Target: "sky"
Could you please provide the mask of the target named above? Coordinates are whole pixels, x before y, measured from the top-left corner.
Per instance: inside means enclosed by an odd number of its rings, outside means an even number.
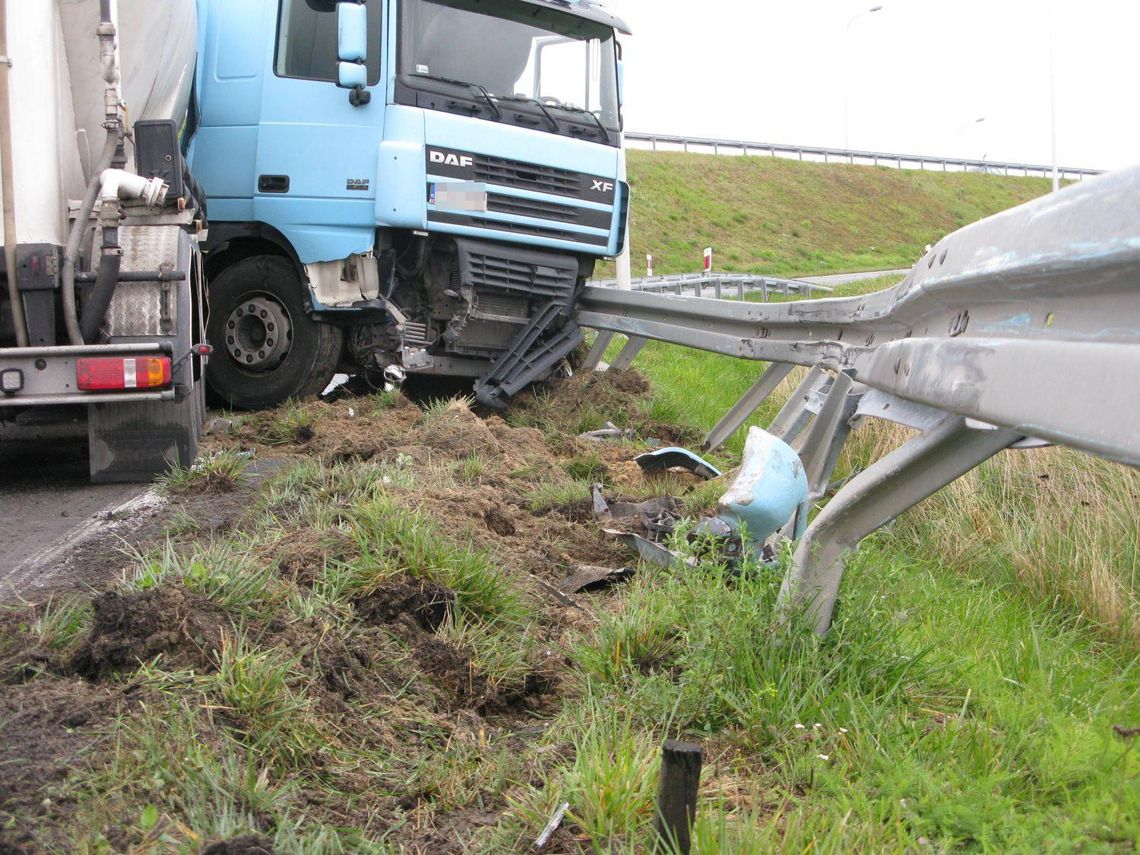
[[[846,136],[851,148],[1043,164],[1051,164],[1050,45],[1052,40],[1056,98],[1057,158],[1062,166],[1114,169],[1140,162],[1140,112],[1136,90],[1140,79],[1140,0],[757,0],[609,0],[608,5],[626,20],[635,34],[623,37],[626,130],[841,148]],[[881,1],[881,11],[866,12]]]

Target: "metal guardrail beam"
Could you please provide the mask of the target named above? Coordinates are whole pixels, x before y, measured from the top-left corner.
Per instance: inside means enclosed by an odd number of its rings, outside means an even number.
[[[798,145],[632,132],[623,135],[627,143],[649,145],[653,151],[660,146],[680,146],[683,151],[711,149],[714,154],[740,153],[746,156],[752,154],[799,159],[822,158],[825,163],[832,161],[886,166],[918,168],[940,167],[942,171],[949,171],[949,166],[964,171],[972,170],[1005,174],[1020,173],[1025,176],[1047,176],[1052,174],[1052,166],[1046,165],[957,158],[931,155],[906,154],[869,150],[845,149]],[[1081,179],[1102,174],[1103,170],[1067,166],[1058,168],[1060,177]]]
[[[816,291],[831,292],[831,287],[801,280],[779,278],[758,274],[736,273],[686,273],[633,278],[630,285],[631,290],[649,293],[661,293],[670,292],[680,295],[690,290],[698,297],[705,296],[705,291],[711,291],[715,299],[732,298],[744,301],[746,293],[760,291],[765,302],[771,293],[778,293],[786,297],[795,294],[810,294]],[[590,283],[599,287],[612,288],[617,287],[617,280],[603,280]]]
[[[587,287],[577,309],[577,322],[594,329],[667,342],[740,358],[813,367],[814,377],[846,375],[853,383],[838,388],[877,389],[875,415],[922,427],[924,433],[870,467],[838,492],[801,541],[784,587],[785,602],[808,603],[820,632],[827,628],[842,572],[844,551],[868,533],[1002,449],[1032,436],[1140,467],[1140,167],[1136,167],[1069,188],[973,224],[943,239],[893,288],[863,296],[772,304],[718,301]],[[834,449],[804,447],[800,456],[815,461],[814,479],[825,482]],[[811,431],[823,442],[843,441],[833,401],[827,430]],[[742,420],[743,400],[715,431],[721,436]],[[783,421],[803,423],[804,412],[781,414]],[[759,403],[754,389],[747,407]]]

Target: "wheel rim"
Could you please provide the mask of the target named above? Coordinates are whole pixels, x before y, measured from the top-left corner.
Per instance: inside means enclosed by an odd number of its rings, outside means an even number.
[[[245,369],[257,372],[271,371],[282,363],[288,355],[292,341],[292,325],[288,311],[280,302],[266,294],[246,295],[228,315],[225,325],[225,335],[226,349],[232,359]]]

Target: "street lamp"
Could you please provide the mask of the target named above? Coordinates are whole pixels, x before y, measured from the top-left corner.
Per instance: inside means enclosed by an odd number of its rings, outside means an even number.
[[[866,15],[881,11],[884,7],[880,5],[875,5],[864,11],[856,14],[847,22],[844,33],[843,48],[844,76],[844,149],[849,151],[849,87],[848,74],[849,56],[848,39],[850,28],[855,21]]]
[[[957,131],[955,136],[956,144],[960,141],[962,134],[968,129],[983,123],[986,121],[986,117],[983,116],[970,121],[962,125]]]

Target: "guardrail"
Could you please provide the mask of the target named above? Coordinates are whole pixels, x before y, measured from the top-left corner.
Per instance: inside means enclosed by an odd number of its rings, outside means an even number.
[[[1049,177],[1052,173],[1052,166],[1044,165],[946,157],[940,156],[892,153],[869,150],[843,149],[796,145],[630,132],[626,132],[624,138],[628,148],[648,148],[652,150],[676,150],[726,154],[769,156],[803,160],[821,160],[826,163],[833,161],[900,168],[933,169],[937,171],[971,171],[995,174]],[[1102,174],[1103,170],[1068,166],[1057,168],[1060,178],[1066,180],[1078,180]]]
[[[631,290],[648,293],[661,293],[670,292],[679,296],[691,291],[695,297],[704,297],[707,290],[717,299],[735,299],[743,301],[747,293],[760,292],[765,303],[773,293],[785,296],[810,294],[816,291],[832,292],[830,287],[799,280],[778,278],[754,274],[715,273],[711,274],[688,273],[635,278],[631,280]],[[603,280],[590,283],[598,287],[613,288],[617,286],[617,280]]]
[[[630,336],[613,367],[626,368],[649,339],[772,364],[710,433],[705,447],[722,444],[797,365],[811,369],[768,430],[790,443],[802,434],[799,450],[813,496],[826,496],[832,469],[849,432],[863,418],[884,418],[920,430],[918,435],[853,478],[834,495],[801,538],[781,591],[782,603],[806,605],[820,633],[828,627],[843,571],[845,553],[871,532],[1005,448],[1042,443],[1063,444],[1133,466],[1140,466],[1140,167],[1071,187],[966,227],[934,245],[897,287],[863,296],[776,303],[733,302],[587,287],[577,308],[577,323],[601,331],[585,365],[594,367],[614,332]]]

